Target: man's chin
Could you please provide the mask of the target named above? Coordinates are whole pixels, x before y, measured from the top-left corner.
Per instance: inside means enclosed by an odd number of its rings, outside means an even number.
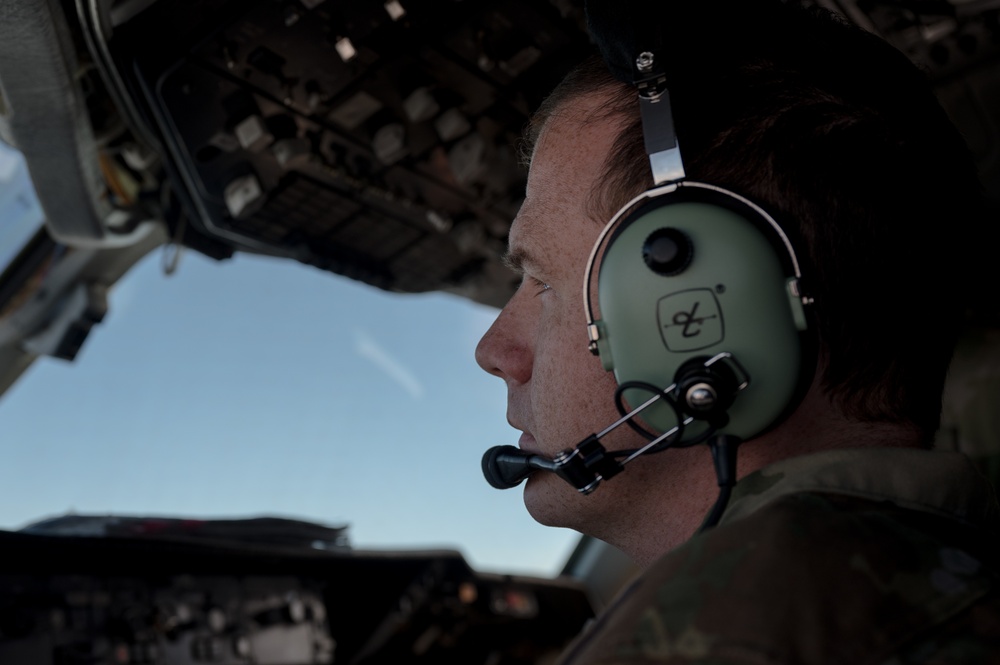
[[[531,517],[544,526],[569,528],[582,531],[586,522],[585,513],[591,498],[582,495],[564,481],[551,473],[539,471],[533,474],[526,482],[523,494],[524,504]]]

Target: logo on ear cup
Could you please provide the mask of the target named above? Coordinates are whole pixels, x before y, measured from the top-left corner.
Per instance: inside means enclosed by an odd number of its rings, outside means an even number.
[[[657,317],[663,342],[670,352],[688,352],[706,349],[722,342],[725,337],[725,330],[722,310],[713,289],[690,289],[665,296],[658,301]]]

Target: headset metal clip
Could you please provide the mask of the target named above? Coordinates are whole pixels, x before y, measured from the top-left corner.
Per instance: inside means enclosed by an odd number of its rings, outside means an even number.
[[[645,148],[649,158],[654,182],[657,186],[685,179],[686,175],[683,164],[674,126],[669,93],[665,86],[656,86],[654,82],[639,85],[640,110],[645,142]]]

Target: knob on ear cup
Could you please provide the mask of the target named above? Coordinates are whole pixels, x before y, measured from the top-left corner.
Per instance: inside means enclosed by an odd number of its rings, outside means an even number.
[[[679,274],[688,267],[692,258],[693,249],[689,238],[676,228],[664,227],[653,232],[646,240],[643,246],[643,259],[651,270],[660,275],[669,276]]]
[[[598,351],[606,369],[613,371],[619,384],[636,381],[667,388],[686,362],[724,352],[732,354],[749,375],[750,385],[735,398],[728,410],[729,422],[721,431],[747,440],[772,426],[796,400],[811,377],[803,369],[805,317],[801,299],[793,287],[798,277],[797,261],[786,237],[773,219],[744,198],[714,186],[688,182],[652,190],[620,218],[599,263],[597,297],[600,310]],[[649,265],[649,238],[682,236],[690,245],[682,269],[658,270]],[[653,405],[642,417],[654,430],[665,432],[676,424],[676,413],[666,405]],[[630,396],[627,390],[624,399],[633,406],[647,399],[649,394]]]

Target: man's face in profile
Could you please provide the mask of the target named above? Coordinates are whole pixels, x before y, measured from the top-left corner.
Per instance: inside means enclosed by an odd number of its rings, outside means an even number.
[[[482,369],[503,379],[508,388],[507,421],[522,433],[518,444],[522,450],[551,457],[619,419],[614,403],[615,379],[587,349],[586,319],[583,306],[583,283],[587,259],[606,220],[596,219],[590,208],[592,194],[603,180],[605,160],[617,135],[618,125],[615,121],[583,122],[583,118],[605,100],[603,96],[592,95],[566,103],[545,124],[532,155],[524,204],[513,223],[509,238],[509,260],[522,274],[522,284],[478,345],[476,357]],[[552,473],[535,473],[527,482],[523,499],[531,515],[542,524],[571,527],[600,538],[611,527],[621,528],[625,510],[641,509],[641,495],[652,481],[662,487],[669,482],[662,476],[665,456],[656,456],[631,465],[627,472],[602,485],[592,496],[582,496]],[[609,450],[641,445],[639,437],[622,426],[602,441]],[[670,459],[670,464],[680,464],[683,453]],[[699,456],[699,463],[710,468]]]

